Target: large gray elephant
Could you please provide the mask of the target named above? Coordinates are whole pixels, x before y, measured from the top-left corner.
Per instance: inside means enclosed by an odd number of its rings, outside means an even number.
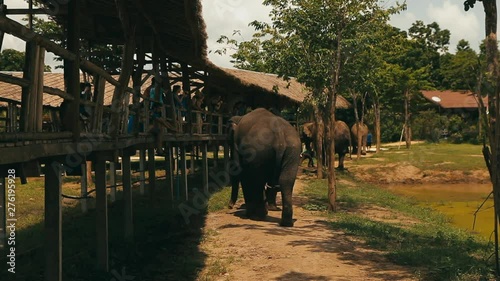
[[[231,176],[232,192],[229,207],[233,206],[237,199],[239,185],[241,181],[246,208],[247,216],[251,217],[255,216],[261,219],[266,218],[267,212],[266,200],[269,205],[276,207],[276,194],[279,189],[282,195],[282,207],[281,226],[293,226],[292,193],[300,160],[301,144],[298,132],[285,120],[262,108],[258,108],[243,116],[235,116],[230,119],[228,138],[231,148],[231,157],[230,166],[228,170]],[[266,185],[272,188],[266,189]]]
[[[338,169],[343,171],[344,165],[345,155],[349,153],[349,148],[351,144],[351,136],[349,128],[347,124],[341,120],[337,120],[335,124],[334,133],[335,152],[339,157]],[[313,140],[316,138],[316,127],[314,123],[310,122],[303,125],[303,133],[308,138],[302,138],[310,141],[311,141],[315,144]],[[323,157],[324,161],[326,161],[326,157]]]
[[[357,153],[358,140],[358,136],[361,135],[361,153],[362,155],[366,155],[367,143],[367,137],[369,130],[367,125],[363,123],[359,123],[359,127],[357,122],[351,128],[352,139],[352,143],[353,149],[352,153],[355,154]],[[359,134],[358,133],[358,127],[359,129]]]

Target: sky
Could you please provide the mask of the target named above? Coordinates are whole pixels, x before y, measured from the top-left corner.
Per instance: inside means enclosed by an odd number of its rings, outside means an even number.
[[[463,8],[463,0],[407,0],[407,9],[399,14],[392,17],[390,24],[406,31],[417,20],[422,20],[426,25],[436,21],[442,29],[450,29],[451,36],[449,48],[450,52],[454,51],[459,40],[466,39],[474,49],[478,51],[480,42],[484,37],[484,14],[482,3],[478,3],[472,10],[465,12]],[[222,56],[214,53],[214,51],[223,47],[215,41],[222,35],[231,36],[236,29],[242,34],[234,36],[237,41],[250,40],[254,30],[247,25],[254,20],[270,22],[269,14],[270,8],[262,5],[261,1],[227,0],[202,0],[204,19],[207,27],[208,39],[207,43],[209,52],[209,59],[217,65],[224,67],[231,67],[229,54]],[[24,43],[6,34],[2,48],[12,48],[24,51]],[[27,8],[25,0],[5,0],[5,4],[10,8]],[[47,55],[46,64],[54,65],[51,55]],[[397,0],[385,0],[386,5],[394,5]],[[15,20],[21,20],[18,16]]]

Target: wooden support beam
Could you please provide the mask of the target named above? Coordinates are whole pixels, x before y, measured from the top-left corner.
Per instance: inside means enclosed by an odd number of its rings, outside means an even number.
[[[140,184],[140,188],[139,188],[141,196],[142,195],[144,195],[145,191],[145,171],[146,153],[145,149],[141,148],[139,151],[139,164]]]
[[[95,174],[96,180],[95,184],[96,188],[96,231],[97,235],[96,239],[97,253],[97,265],[98,269],[108,272],[109,268],[108,222],[107,196],[106,187],[106,161],[98,156],[95,162]]]
[[[205,194],[208,194],[208,155],[207,151],[208,146],[207,142],[203,142],[201,145],[202,155],[202,178],[203,190]]]
[[[189,200],[188,190],[187,171],[186,151],[185,145],[183,142],[180,147],[181,151],[181,163],[182,175],[181,186],[184,200],[187,201]]]
[[[109,185],[111,186],[110,189],[110,202],[112,202],[112,203],[116,201],[116,163],[114,162],[110,162],[109,165]]]
[[[70,51],[69,44],[68,46],[68,50],[35,33],[19,23],[6,17],[0,16],[0,30],[12,35],[26,42],[33,42],[40,46],[44,47],[48,51],[53,53],[65,60],[76,61],[77,57],[77,54]],[[78,63],[82,70],[93,74],[97,74],[105,78],[111,84],[116,87],[120,86],[120,83],[109,74],[105,70],[90,62],[82,59]],[[125,85],[124,90],[133,94],[133,90]],[[72,17],[67,16],[71,19]]]
[[[67,117],[71,126],[71,130],[73,134],[73,141],[78,141],[80,137],[80,117],[79,113],[80,99],[80,72],[79,65],[80,43],[80,1],[70,1],[68,4],[68,14],[67,39],[67,48],[71,53],[75,55],[74,59],[64,59],[64,72],[65,84],[67,91],[73,98],[69,105],[69,109],[67,113]]]
[[[42,132],[43,118],[43,98],[44,82],[44,78],[45,62],[44,64],[45,56],[45,49],[42,47],[36,47],[37,55],[36,68],[35,72],[36,78],[35,80],[36,82],[35,86],[36,90],[36,107],[35,105],[36,111],[35,117],[36,127],[36,132]]]
[[[27,43],[25,53],[25,62],[23,72],[23,79],[27,80],[29,85],[22,87],[21,104],[20,131],[25,132],[34,132],[34,121],[33,112],[36,111],[35,104],[36,106],[36,99],[34,103],[33,99],[36,98],[36,89],[34,89],[35,79],[36,66],[35,66],[37,51],[37,46],[33,43]]]
[[[214,166],[212,167],[217,168],[218,166],[218,160],[219,156],[218,158],[219,146],[217,142],[214,146],[213,154]]]
[[[227,170],[229,163],[229,144],[228,142],[224,142],[224,168]]]
[[[92,131],[95,133],[103,133],[102,126],[103,122],[102,120],[103,116],[105,88],[106,80],[101,76],[97,75],[95,81],[94,95],[96,106],[94,110],[94,114],[92,116]]]
[[[130,154],[124,153],[122,157],[122,164],[123,186],[124,213],[124,236],[125,240],[130,242],[133,241],[134,232],[133,215],[133,197],[131,179],[131,167]]]
[[[87,213],[88,209],[88,204],[87,206],[88,200],[86,198],[88,194],[88,186],[89,184],[87,175],[87,163],[85,162],[81,164],[81,171],[82,175],[81,180],[81,190],[80,197],[82,197],[82,199],[80,199],[80,202],[82,213]]]
[[[170,142],[168,142],[166,146],[166,152],[165,156],[166,166],[166,170],[167,182],[169,187],[168,192],[168,200],[173,203],[174,197],[174,165],[173,160],[174,162],[173,155],[173,148]]]
[[[2,252],[6,247],[6,236],[7,238],[6,231],[6,216],[7,212],[6,199],[6,190],[7,190],[5,177],[2,175],[0,175],[0,252]]]
[[[0,17],[5,17],[7,7],[4,4],[4,0],[0,0]],[[3,41],[4,37],[4,32],[0,27],[0,50],[2,50]]]
[[[194,145],[190,145],[191,149],[190,162],[190,169],[189,167],[190,171],[188,172],[193,173],[195,169],[195,150],[196,146]]]
[[[49,14],[46,9],[29,9],[18,8],[14,9],[6,9],[5,12],[6,15],[25,15],[30,14],[35,15],[33,14],[44,15]]]
[[[45,213],[44,221],[45,229],[45,241],[44,245],[45,249],[45,281],[62,281],[62,180],[61,176],[62,170],[62,165],[56,161],[51,163],[46,163],[45,176],[45,195],[44,199]]]
[[[155,169],[156,171],[155,154],[155,149],[153,148],[149,148],[148,151],[148,171],[149,183],[148,187],[150,199],[152,200],[154,199],[156,184],[156,176]]]

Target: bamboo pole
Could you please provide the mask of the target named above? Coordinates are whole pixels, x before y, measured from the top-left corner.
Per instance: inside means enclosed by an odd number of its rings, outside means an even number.
[[[122,160],[123,187],[124,212],[124,236],[125,240],[129,242],[133,240],[134,231],[133,216],[133,197],[131,181],[131,166],[130,155],[127,153],[123,153]]]

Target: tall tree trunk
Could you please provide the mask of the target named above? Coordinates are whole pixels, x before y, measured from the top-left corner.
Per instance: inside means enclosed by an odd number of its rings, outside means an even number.
[[[315,150],[317,161],[317,178],[322,180],[324,176],[323,173],[323,144],[325,127],[322,113],[317,105],[313,104],[314,117],[315,121],[316,134],[314,134]]]
[[[337,209],[336,198],[337,200],[336,178],[335,167],[335,142],[334,138],[335,122],[336,99],[337,91],[337,86],[339,82],[341,66],[341,48],[342,34],[341,30],[338,30],[336,47],[336,51],[335,60],[332,64],[331,73],[331,84],[328,90],[328,99],[327,110],[328,114],[327,121],[328,119],[327,128],[327,152],[330,154],[328,166],[328,190],[329,210],[335,212]]]
[[[374,104],[375,125],[375,130],[376,148],[376,152],[377,154],[380,150],[381,144],[381,118],[380,113],[381,115],[380,103],[378,100],[378,96]]]
[[[405,117],[404,132],[406,144],[406,148],[410,150],[411,144],[411,120],[410,105],[411,99],[410,95],[410,91],[408,88],[405,93]]]
[[[494,202],[496,217],[500,220],[500,161],[499,157],[500,147],[500,122],[496,122],[500,116],[500,90],[499,92],[500,80],[499,65],[498,61],[499,57],[497,41],[497,8],[496,1],[492,0],[483,0],[485,15],[486,47],[486,51],[488,67],[488,71],[491,76],[486,80],[491,82],[488,93],[488,101],[489,113],[488,124],[489,128],[488,133],[490,149],[485,146],[485,159],[486,163],[490,169],[490,176],[493,186]]]
[[[358,95],[353,90],[349,90],[351,91],[351,95],[353,99],[353,105],[355,118],[355,122],[356,140],[352,140],[356,142],[357,151],[356,149],[356,159],[359,160],[361,156],[361,148],[362,140],[360,132],[360,121],[357,103]]]

